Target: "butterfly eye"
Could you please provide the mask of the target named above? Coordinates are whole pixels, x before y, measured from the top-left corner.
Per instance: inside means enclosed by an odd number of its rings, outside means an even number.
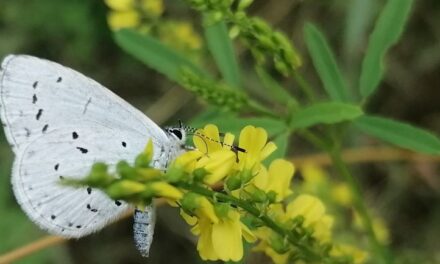
[[[181,140],[183,136],[181,131],[177,129],[172,129],[170,132],[176,136],[179,140]]]

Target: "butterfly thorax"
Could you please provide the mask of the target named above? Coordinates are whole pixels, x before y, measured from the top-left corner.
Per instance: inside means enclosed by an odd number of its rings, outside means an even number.
[[[178,127],[167,127],[163,130],[167,136],[169,140],[166,144],[162,144],[158,153],[159,154],[153,161],[153,166],[156,168],[165,170],[172,161],[179,155],[186,151],[186,146],[185,144],[186,140],[186,132],[184,128]]]

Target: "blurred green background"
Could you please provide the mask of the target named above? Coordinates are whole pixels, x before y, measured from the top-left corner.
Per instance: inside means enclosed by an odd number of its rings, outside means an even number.
[[[56,61],[79,71],[103,84],[143,111],[154,120],[163,125],[177,123],[178,119],[188,121],[204,110],[205,105],[158,73],[148,68],[122,51],[114,42],[106,18],[108,9],[102,1],[73,0],[67,1],[45,0],[0,0],[0,57],[13,53],[28,54]],[[440,263],[440,189],[439,166],[434,162],[410,161],[356,165],[355,173],[362,182],[367,201],[386,221],[390,234],[390,245],[397,258],[398,263]],[[440,0],[424,0],[415,2],[408,24],[399,43],[393,47],[387,59],[387,73],[381,88],[369,104],[369,112],[376,113],[406,121],[440,134]],[[260,0],[254,3],[250,10],[252,14],[263,18],[290,37],[304,58],[303,72],[315,86],[321,85],[307,55],[303,39],[303,27],[305,22],[313,22],[325,33],[348,79],[353,83],[358,75],[360,60],[367,44],[367,37],[379,12],[385,1],[375,0],[319,0],[311,1],[277,0],[268,1]],[[188,228],[177,215],[177,210],[160,207],[155,238],[149,259],[142,259],[135,249],[132,240],[132,219],[127,219],[116,223],[93,235],[44,250],[23,259],[16,263],[201,263],[195,249],[194,239],[189,235]],[[18,206],[11,191],[9,180],[12,161],[12,153],[2,134],[0,144],[0,255],[45,235],[25,215]],[[200,18],[180,1],[165,1],[165,16],[192,22],[200,33]],[[244,76],[253,63],[251,57],[238,46],[237,51]],[[310,152],[308,146],[294,139],[288,156],[297,156]],[[264,263],[268,259],[258,256],[249,258],[248,263]],[[252,88],[254,80],[250,76],[246,84]],[[376,142],[366,139],[365,144],[376,144]],[[284,81],[286,87],[291,86],[291,81]]]

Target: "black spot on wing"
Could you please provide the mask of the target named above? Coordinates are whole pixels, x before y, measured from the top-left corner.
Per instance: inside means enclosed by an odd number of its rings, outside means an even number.
[[[123,141],[121,142],[123,147],[125,148],[127,145],[125,141]]]
[[[59,166],[58,162],[54,167],[55,171],[57,171],[59,167]]]
[[[72,138],[75,139],[77,139],[79,137],[77,133],[77,132],[74,131],[72,134]]]
[[[115,202],[116,206],[120,206],[122,204],[119,200],[115,200]]]
[[[34,89],[37,88],[38,82],[39,81],[35,81],[32,86],[33,86]]]
[[[25,129],[26,137],[29,137],[31,135],[31,131],[27,128],[23,128]]]
[[[51,219],[54,220],[56,219],[56,216],[55,215],[51,215]]]
[[[90,210],[92,212],[96,212],[99,211],[95,208],[92,208],[90,204],[87,204],[86,206],[88,210]]]
[[[77,225],[76,228],[79,229],[83,226],[80,225]]]
[[[92,188],[91,187],[87,187],[87,193],[90,195],[92,191]]]
[[[34,94],[32,99],[32,103],[35,104],[37,102],[37,98],[36,94]]]
[[[44,134],[47,130],[49,125],[47,124],[43,126],[42,131]]]
[[[39,120],[40,119],[43,112],[43,109],[39,109],[36,115],[36,120]]]
[[[84,154],[88,153],[88,149],[80,147],[76,147],[79,151],[80,149],[80,152]]]
[[[62,81],[62,77],[58,77],[57,81],[56,82],[58,83]]]

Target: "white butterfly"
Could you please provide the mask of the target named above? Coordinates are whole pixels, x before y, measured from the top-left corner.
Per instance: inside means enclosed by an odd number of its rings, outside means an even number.
[[[98,83],[71,69],[50,61],[26,55],[9,55],[2,62],[0,76],[1,118],[7,138],[16,156],[12,172],[12,180],[13,190],[18,202],[31,220],[50,233],[70,238],[78,238],[99,230],[125,212],[129,206],[119,201],[113,201],[100,191],[90,188],[77,189],[60,185],[60,178],[65,176],[81,178],[88,174],[92,164],[98,161],[114,164],[120,160],[132,161],[143,149],[150,138],[154,145],[153,167],[165,169],[168,162],[177,156],[182,150],[185,138],[184,128],[171,128],[163,130],[147,117],[122,99]],[[135,213],[135,237],[137,245],[144,255],[148,254],[154,228],[154,209],[150,208],[144,213]]]

